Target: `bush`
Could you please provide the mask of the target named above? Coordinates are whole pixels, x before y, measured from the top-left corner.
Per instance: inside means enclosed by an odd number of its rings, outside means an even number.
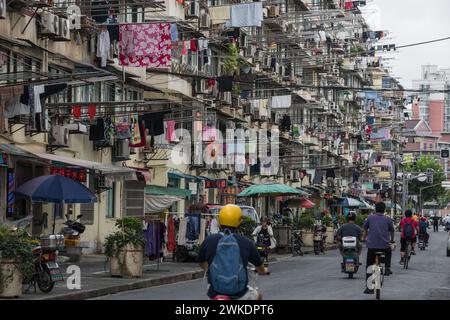
[[[140,219],[133,217],[125,217],[125,218],[117,220],[115,225],[119,230],[109,235],[105,239],[105,254],[109,257],[118,256],[120,250],[126,246],[126,245],[131,244],[137,247],[143,247],[145,244],[144,232],[143,231],[142,222]]]
[[[334,226],[333,225],[332,217],[329,215],[327,215],[323,217],[322,222],[325,226],[330,227]]]
[[[303,213],[300,217],[297,223],[297,229],[303,230],[307,230],[311,231],[314,229],[315,221],[314,217],[310,214],[306,213]]]
[[[9,227],[0,225],[0,260],[4,261],[11,260],[17,263],[17,266],[21,273],[24,279],[28,279],[32,276],[34,269],[34,260],[32,250],[34,246],[34,240],[30,237],[26,231],[21,229],[15,230],[10,229]],[[0,292],[12,279],[12,275],[5,275],[0,272]]]
[[[363,226],[368,216],[367,214],[358,214],[356,217],[356,224],[360,226],[361,227]]]
[[[257,225],[256,222],[249,217],[244,215],[239,229],[241,234],[249,238],[251,238],[251,236],[253,232]]]

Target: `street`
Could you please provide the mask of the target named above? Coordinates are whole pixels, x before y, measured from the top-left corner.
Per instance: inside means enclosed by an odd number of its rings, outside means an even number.
[[[291,258],[270,264],[271,275],[250,280],[250,285],[255,282],[266,300],[370,300],[376,298],[372,295],[363,294],[365,283],[365,248],[362,257],[363,265],[353,279],[348,279],[346,274],[340,272],[340,257],[337,250],[327,251],[325,255],[316,256],[312,255]],[[439,233],[430,232],[429,247],[424,251],[416,250],[416,255],[412,256],[408,270],[404,270],[399,263],[400,258],[399,247],[399,233],[396,234],[397,248],[393,255],[392,262],[392,268],[393,275],[386,277],[382,290],[381,296],[383,300],[391,300],[404,299],[409,300],[438,299],[450,299],[450,275],[449,270],[450,258],[446,256],[445,248],[447,235],[441,228]],[[200,279],[191,281],[156,287],[125,292],[101,297],[96,299],[109,300],[202,300],[206,299],[206,280]]]

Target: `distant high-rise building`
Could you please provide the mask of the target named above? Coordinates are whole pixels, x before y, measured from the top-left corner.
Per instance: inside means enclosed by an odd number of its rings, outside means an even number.
[[[413,102],[412,109],[413,119],[423,119],[427,121],[433,133],[450,132],[450,94],[441,92],[421,92]],[[450,68],[443,68],[439,69],[437,65],[422,65],[421,79],[417,80],[413,80],[413,89],[420,90],[448,90],[450,87]]]

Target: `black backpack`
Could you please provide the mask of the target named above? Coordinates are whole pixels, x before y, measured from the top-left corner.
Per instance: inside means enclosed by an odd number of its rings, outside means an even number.
[[[405,218],[405,223],[403,227],[403,232],[406,239],[413,239],[414,229],[412,225],[412,219],[409,223]]]

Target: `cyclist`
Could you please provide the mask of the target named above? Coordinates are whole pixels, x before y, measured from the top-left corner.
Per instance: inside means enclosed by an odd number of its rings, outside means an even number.
[[[417,222],[412,218],[413,214],[411,210],[405,210],[405,216],[400,223],[401,235],[401,251],[400,249],[401,257],[400,264],[404,264],[404,257],[408,239],[411,242],[411,254],[415,254],[414,250],[415,246],[416,239],[416,235],[419,234],[419,226]]]
[[[393,223],[391,219],[384,215],[386,207],[382,201],[375,204],[375,214],[369,215],[364,225],[364,240],[367,240],[367,249],[366,269],[375,263],[375,252],[385,252],[385,275],[388,276],[392,274],[391,269],[390,271],[392,253],[390,244],[394,242],[394,235],[395,235]],[[373,294],[373,291],[366,287],[364,293],[369,294]],[[366,281],[371,275],[366,272]]]
[[[219,223],[222,233],[209,235],[202,244],[198,257],[198,261],[203,269],[207,271],[209,286],[207,295],[212,299],[221,295],[227,295],[230,299],[247,300],[257,300],[262,299],[261,294],[255,289],[248,285],[248,280],[247,265],[249,261],[256,267],[256,271],[261,275],[267,275],[267,270],[264,266],[253,242],[244,236],[237,234],[237,231],[242,221],[242,213],[241,208],[235,205],[226,205],[219,211]],[[235,288],[237,292],[225,292],[225,290],[231,290]],[[222,281],[230,278],[236,281]]]
[[[358,256],[360,255],[362,250],[362,246],[360,242],[363,231],[356,223],[356,212],[354,211],[350,211],[347,216],[347,223],[340,227],[338,231],[337,232],[337,237],[339,249],[341,253],[341,255],[343,255],[343,251],[342,240],[343,237],[356,237],[357,239],[357,248]]]
[[[428,245],[429,235],[427,231],[427,230],[429,226],[429,222],[428,222],[426,217],[422,216],[420,219],[419,226],[419,237],[423,237],[424,242],[427,247]]]

